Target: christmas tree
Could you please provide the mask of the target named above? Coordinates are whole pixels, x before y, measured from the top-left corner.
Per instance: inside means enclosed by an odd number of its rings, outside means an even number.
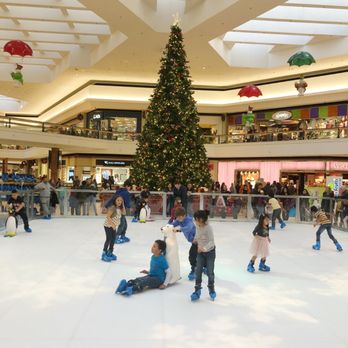
[[[170,182],[179,181],[183,184],[191,183],[195,186],[210,186],[211,181],[206,153],[201,130],[199,126],[199,119],[193,94],[191,90],[191,82],[184,48],[181,28],[176,24],[171,27],[171,32],[168,43],[161,59],[161,66],[157,85],[151,97],[144,128],[138,142],[135,158],[131,171],[131,179],[133,183],[140,185],[146,185],[151,189],[156,190],[165,189]]]

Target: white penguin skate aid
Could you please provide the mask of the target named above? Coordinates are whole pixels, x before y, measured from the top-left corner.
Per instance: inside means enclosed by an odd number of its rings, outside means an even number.
[[[178,245],[176,235],[177,228],[172,225],[167,224],[167,225],[161,228],[165,238],[166,246],[166,252],[165,257],[169,265],[171,273],[171,278],[168,284],[173,284],[178,281],[181,277],[180,276],[180,266],[178,249]]]

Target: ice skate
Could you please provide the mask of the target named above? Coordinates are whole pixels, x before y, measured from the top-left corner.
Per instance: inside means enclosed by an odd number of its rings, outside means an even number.
[[[126,279],[122,279],[119,284],[115,292],[115,294],[120,294],[127,289],[127,281]]]
[[[343,249],[341,245],[337,242],[338,243],[335,243],[337,250],[338,251],[340,252],[344,250]]]
[[[195,271],[191,270],[191,271],[188,275],[188,279],[191,281],[195,280]]]
[[[103,252],[101,258],[102,261],[107,262],[111,262],[111,259],[108,257],[106,252]]]
[[[112,261],[116,261],[117,260],[117,256],[115,255],[110,251],[108,252],[107,253],[107,257]]]
[[[311,247],[315,250],[320,250],[320,242],[318,241]]]
[[[201,289],[197,289],[199,290],[195,290],[191,295],[191,301],[196,301],[200,298],[201,294]]]
[[[255,271],[255,270],[254,266],[252,262],[249,262],[248,266],[247,267],[247,271],[251,273],[254,273]]]
[[[266,265],[264,261],[261,260],[259,266],[259,271],[268,272],[270,271],[270,267]]]

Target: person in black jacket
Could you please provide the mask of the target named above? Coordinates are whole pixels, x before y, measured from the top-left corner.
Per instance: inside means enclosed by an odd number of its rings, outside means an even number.
[[[187,211],[187,204],[188,200],[187,189],[186,187],[182,185],[180,181],[176,181],[173,191],[173,196],[174,202],[176,197],[179,197],[181,200],[183,208]]]
[[[321,209],[326,213],[331,213],[333,209],[334,203],[334,201],[329,199],[334,197],[334,193],[329,186],[326,186],[325,190],[323,194],[323,198],[321,202]]]
[[[32,230],[29,226],[28,218],[25,207],[25,204],[23,200],[19,195],[17,190],[12,190],[11,195],[11,196],[8,201],[8,205],[10,206],[11,205],[15,212],[15,217],[19,216],[23,219],[24,227],[25,231],[29,233],[33,231]]]
[[[255,271],[254,264],[257,257],[261,257],[259,267],[259,271],[268,272],[270,271],[270,267],[265,264],[267,255],[269,257],[269,245],[271,241],[269,235],[269,226],[270,218],[265,214],[261,214],[258,223],[253,232],[254,238],[252,243],[250,249],[251,254],[253,255],[248,265],[247,270],[248,272],[252,273]]]

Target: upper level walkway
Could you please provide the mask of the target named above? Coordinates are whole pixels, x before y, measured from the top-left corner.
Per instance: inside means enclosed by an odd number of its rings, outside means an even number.
[[[1,144],[23,145],[27,147],[46,148],[58,147],[67,153],[89,153],[102,154],[135,155],[136,145],[136,140],[139,134],[130,133],[107,132],[48,123],[0,117],[0,138]],[[257,133],[245,135],[246,138],[239,138],[238,142],[228,142],[229,136],[225,136],[226,141],[222,141],[223,136],[217,136],[213,138],[206,137],[208,141],[206,147],[208,158],[252,158],[301,157],[317,156],[328,157],[347,157],[348,151],[348,133],[345,129],[327,129],[309,130],[297,132],[287,132],[282,133],[282,141],[274,141],[276,137],[263,133]],[[24,150],[0,150],[0,158],[21,158],[26,159],[39,157],[39,150],[28,148]],[[288,133],[293,135],[285,138]]]

